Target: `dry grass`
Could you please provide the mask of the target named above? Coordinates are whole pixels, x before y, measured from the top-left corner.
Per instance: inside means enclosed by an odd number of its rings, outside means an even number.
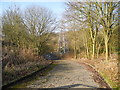
[[[43,57],[39,56],[38,55],[33,53],[31,50],[27,49],[18,49],[13,51],[13,50],[4,49],[3,47],[4,50],[3,55],[2,65],[3,63],[2,67],[3,67],[2,71],[3,77],[3,85],[4,85],[10,82],[20,78],[29,74],[40,69],[41,68],[51,63],[50,59],[49,61],[44,59]]]
[[[76,60],[77,62],[86,63],[93,66],[96,70],[98,70],[101,74],[108,82],[113,88],[118,88],[119,86],[118,75],[119,77],[118,72],[118,66],[119,62],[118,64],[118,58],[117,54],[112,54],[109,60],[107,61],[105,60],[105,56],[103,55],[101,55],[98,59],[92,60],[85,58],[81,58]],[[71,59],[74,60],[76,59]]]

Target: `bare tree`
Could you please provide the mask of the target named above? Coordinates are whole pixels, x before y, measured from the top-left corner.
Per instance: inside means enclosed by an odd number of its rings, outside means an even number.
[[[15,43],[18,47],[23,46],[24,42],[23,41],[24,39],[23,38],[26,33],[26,30],[24,29],[26,29],[22,22],[22,14],[19,7],[15,6],[11,7],[4,12],[3,15],[2,24],[3,30],[3,34],[4,34],[6,38],[5,38],[8,42]]]
[[[118,22],[117,17],[117,7],[118,3],[116,2],[68,2],[67,4],[69,12],[70,11],[67,16],[69,17],[69,20],[75,19],[76,20],[79,22],[83,22],[81,23],[86,24],[87,28],[89,28],[90,33],[91,37],[90,36],[92,43],[92,58],[94,59],[96,51],[95,50],[96,43],[96,39],[98,32],[98,31],[102,30],[103,31],[103,35],[105,43],[106,56],[106,60],[108,60],[109,52],[109,44],[108,44],[113,32],[117,27]]]
[[[96,2],[95,4],[95,8],[96,8],[94,12],[96,12],[97,15],[93,18],[96,19],[97,22],[101,25],[102,25],[103,29],[103,33],[105,44],[106,56],[106,60],[110,59],[109,58],[109,42],[112,35],[114,31],[117,27],[118,21],[118,15],[117,17],[118,13],[117,11],[118,7],[118,2]]]
[[[34,46],[40,47],[39,48],[38,52],[40,53],[41,51],[41,49],[44,43],[48,41],[46,40],[48,40],[50,35],[56,28],[56,21],[53,14],[48,10],[44,8],[38,7],[32,6],[34,7],[27,8],[25,12],[25,16],[24,23],[29,31],[28,30],[29,34],[31,34],[34,38],[34,42],[35,40]]]
[[[81,25],[82,24],[86,24],[86,27],[89,28],[90,33],[91,37],[90,37],[92,41],[92,57],[94,60],[95,54],[95,46],[96,40],[95,40],[97,35],[98,29],[98,25],[96,21],[90,16],[93,16],[95,14],[91,12],[94,10],[93,4],[88,2],[88,3],[73,2],[68,2],[67,4],[69,8],[69,10],[73,13],[68,13],[68,17],[71,19],[73,19],[77,20],[77,22],[81,23],[80,25],[83,26],[84,25]]]

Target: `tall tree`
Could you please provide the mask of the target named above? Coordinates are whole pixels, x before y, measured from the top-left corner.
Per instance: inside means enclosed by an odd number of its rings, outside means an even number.
[[[36,48],[38,52],[38,53],[42,53],[42,49],[44,45],[47,41],[48,40],[50,35],[56,28],[56,21],[51,12],[45,8],[44,8],[33,6],[34,7],[27,8],[25,12],[25,16],[24,23],[28,30],[29,30],[29,35],[30,33],[33,38],[34,44],[32,45],[38,47]]]
[[[90,16],[94,16],[95,13],[91,12],[94,10],[94,5],[93,4],[89,2],[85,3],[75,2],[68,2],[67,4],[69,8],[69,10],[73,13],[68,15],[70,18],[71,19],[72,18],[76,20],[80,23],[86,24],[86,28],[87,26],[89,28],[91,37],[90,37],[92,41],[92,57],[94,60],[95,54],[95,50],[96,38],[98,30],[98,26],[99,28],[98,23]]]
[[[95,8],[96,8],[94,12],[96,12],[96,16],[93,18],[96,19],[97,22],[101,25],[102,25],[103,29],[103,32],[105,44],[106,56],[106,60],[110,59],[109,58],[109,45],[110,39],[114,31],[117,27],[118,21],[118,11],[117,13],[118,6],[118,2],[95,2],[94,5],[95,3]]]
[[[4,14],[3,15],[2,23],[3,25],[2,24],[3,32],[4,36],[5,34],[5,38],[7,41],[15,44],[19,47],[23,46],[24,42],[24,36],[25,36],[27,32],[26,33],[26,29],[22,22],[23,20],[22,19],[22,15],[20,11],[20,8],[19,8],[15,6],[12,7],[6,10]]]

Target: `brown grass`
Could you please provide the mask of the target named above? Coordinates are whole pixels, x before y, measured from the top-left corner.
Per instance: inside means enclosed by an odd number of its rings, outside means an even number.
[[[14,50],[12,49],[10,50],[6,48],[2,48],[4,49],[3,55],[2,66],[3,85],[15,80],[27,75],[33,72],[38,70],[43,67],[51,63],[50,59],[49,61],[44,59],[43,57],[36,55],[38,54],[33,53],[33,51],[28,49],[18,49]]]
[[[111,86],[116,88],[117,86],[118,88],[119,83],[118,78],[119,74],[118,76],[118,58],[117,54],[112,54],[109,60],[107,61],[106,62],[105,57],[106,56],[102,55],[98,58],[94,60],[92,60],[85,58],[81,58],[76,60],[73,58],[70,59],[74,60],[78,62],[85,63],[86,63],[93,66],[95,69],[103,74],[104,77],[105,75],[105,77],[108,81],[108,82]],[[69,59],[71,58],[66,58]]]

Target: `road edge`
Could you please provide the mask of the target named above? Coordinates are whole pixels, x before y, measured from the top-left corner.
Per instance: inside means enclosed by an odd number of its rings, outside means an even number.
[[[107,86],[106,88],[109,90],[112,90],[112,87],[111,86],[105,79],[101,74],[102,73],[93,66],[87,63],[84,62],[74,61],[80,64],[83,64],[87,69],[87,66],[93,70],[95,71],[93,72],[97,72],[93,74],[95,74],[99,75],[101,82],[105,83]],[[70,60],[73,61],[75,60]],[[92,71],[91,72],[93,73]],[[98,82],[97,81],[97,83],[98,83]],[[100,84],[100,83],[99,82],[99,84]],[[105,89],[105,88],[104,87],[104,89]]]
[[[39,72],[41,72],[48,68],[49,66],[53,64],[53,60],[51,63],[45,66],[40,69],[29,74],[18,79],[7,84],[2,86],[2,90],[5,90],[11,86],[12,86],[21,81],[32,76],[33,75],[34,75]]]

